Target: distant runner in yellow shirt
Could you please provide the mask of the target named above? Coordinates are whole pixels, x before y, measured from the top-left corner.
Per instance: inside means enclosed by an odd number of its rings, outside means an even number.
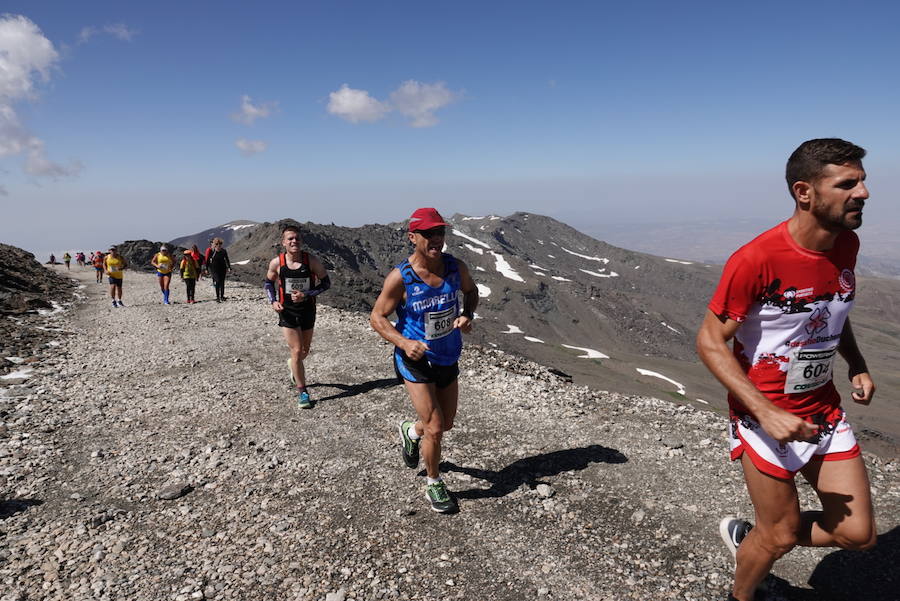
[[[122,285],[124,273],[124,269],[128,267],[127,262],[117,251],[117,248],[114,246],[109,248],[109,253],[104,260],[104,268],[108,278],[113,307],[124,307],[122,300]]]
[[[160,246],[160,251],[151,260],[151,265],[156,269],[163,300],[163,304],[169,305],[169,289],[173,270],[175,269],[175,259],[171,253],[168,246],[164,244]]]
[[[187,304],[195,304],[195,293],[196,283],[199,273],[199,266],[194,258],[191,250],[186,249],[179,265],[179,269],[181,277],[186,287]]]

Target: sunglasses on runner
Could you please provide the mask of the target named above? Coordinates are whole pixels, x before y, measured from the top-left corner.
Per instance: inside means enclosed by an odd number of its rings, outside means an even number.
[[[432,238],[436,236],[441,237],[445,236],[445,227],[438,227],[425,230],[416,230],[416,232],[426,239],[430,240]]]

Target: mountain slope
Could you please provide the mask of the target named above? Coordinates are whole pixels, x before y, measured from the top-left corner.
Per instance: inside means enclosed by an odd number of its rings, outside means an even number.
[[[481,294],[473,341],[509,350],[557,369],[596,389],[657,396],[725,411],[725,394],[698,360],[694,348],[694,337],[722,267],[624,250],[595,239],[551,218],[525,212],[506,217],[453,215],[446,242],[447,250],[468,264]],[[305,247],[321,258],[330,272],[334,287],[319,299],[325,304],[364,312],[370,311],[388,271],[411,252],[403,224],[374,224],[356,228],[308,223],[302,224]],[[260,286],[269,260],[278,253],[282,223],[264,223],[227,249],[235,265],[237,279]],[[898,351],[875,331],[860,331],[860,343],[887,399],[900,394],[900,385],[892,359]],[[875,319],[900,326],[889,310],[870,317],[868,312],[885,306],[890,289],[900,290],[900,281],[860,279],[860,301],[853,313],[862,325],[874,328]],[[870,408],[847,407],[862,436],[886,434],[894,441],[900,436],[900,412],[889,403],[876,403]],[[866,297],[871,289],[884,289],[882,296]],[[845,393],[850,389],[839,381]],[[840,365],[835,373],[846,372]]]
[[[196,244],[202,253],[209,245],[210,240],[216,237],[222,238],[225,246],[228,246],[252,232],[260,223],[247,220],[235,220],[225,224],[204,230],[198,233],[182,236],[171,240],[170,244],[189,249],[192,245]]]

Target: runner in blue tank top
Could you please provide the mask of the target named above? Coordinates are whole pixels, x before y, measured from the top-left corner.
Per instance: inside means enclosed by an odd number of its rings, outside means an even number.
[[[478,300],[477,289],[466,265],[452,256],[442,252],[447,224],[434,208],[422,208],[415,211],[410,219],[408,239],[414,246],[414,253],[390,272],[371,314],[371,325],[384,339],[395,345],[392,361],[398,377],[403,379],[419,419],[400,423],[401,453],[406,466],[414,469],[418,466],[420,442],[427,473],[426,496],[436,512],[453,513],[459,508],[441,478],[439,470],[442,434],[452,428],[458,405],[458,360],[462,347],[462,333],[470,333]],[[387,317],[396,311],[398,318],[396,327]]]

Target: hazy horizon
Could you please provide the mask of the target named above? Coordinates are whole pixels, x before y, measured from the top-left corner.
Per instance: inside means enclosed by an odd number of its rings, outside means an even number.
[[[810,61],[808,36],[796,35],[798,24],[821,40],[846,38],[847,24],[822,4],[710,5],[694,10],[661,2],[649,11],[644,5],[580,3],[551,6],[541,2],[426,4],[401,1],[390,5],[314,3],[257,6],[227,1],[210,6],[188,3],[71,3],[6,0],[0,22],[0,240],[33,251],[95,248],[128,239],[169,239],[240,218],[262,221],[284,218],[352,226],[402,220],[417,206],[435,206],[447,214],[531,212],[548,215],[581,229],[609,224],[754,219],[776,221],[790,214],[791,204],[783,179],[784,161],[802,140],[839,136],[865,147],[871,199],[866,208],[866,224],[900,224],[900,204],[888,201],[898,195],[900,81],[890,76],[900,45],[895,30],[900,4],[868,6],[853,42],[838,53]]]

